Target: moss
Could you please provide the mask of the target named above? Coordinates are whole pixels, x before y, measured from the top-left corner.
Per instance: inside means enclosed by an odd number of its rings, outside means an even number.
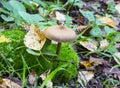
[[[24,31],[20,30],[11,30],[7,31],[4,31],[0,33],[1,35],[5,35],[8,38],[12,40],[12,42],[8,43],[0,43],[0,59],[2,64],[4,64],[4,67],[7,69],[12,68],[14,68],[14,71],[16,71],[20,73],[22,73],[23,65],[22,57],[24,57],[25,62],[28,68],[27,71],[28,73],[30,70],[34,70],[36,71],[40,74],[41,74],[47,70],[50,69],[54,69],[59,66],[63,64],[67,64],[69,65],[65,68],[66,69],[58,72],[60,73],[57,73],[54,79],[55,80],[63,81],[64,80],[65,82],[71,79],[71,78],[76,76],[78,63],[78,57],[74,50],[73,49],[69,44],[62,44],[61,51],[60,50],[60,55],[58,57],[58,61],[54,61],[54,59],[50,59],[54,57],[52,56],[44,55],[44,57],[42,56],[36,56],[29,54],[28,53],[26,50],[27,48],[24,46],[23,41],[24,36],[26,33]],[[55,53],[56,49],[56,45],[48,44],[45,50],[51,51],[51,52]],[[1,68],[0,66],[0,70],[2,70],[4,69],[3,66]],[[43,52],[44,54],[44,49]],[[13,71],[12,69],[11,71]]]
[[[68,64],[68,66],[64,69],[66,70],[62,70],[56,74],[55,78],[54,79],[56,83],[58,80],[62,82],[67,82],[72,78],[76,76],[77,72],[77,70],[79,59],[77,55],[77,54],[72,47],[73,46],[68,45],[70,44],[64,43],[63,43],[61,47],[60,53],[57,59],[57,60],[54,61],[54,68],[58,67],[59,66],[64,64]],[[47,48],[50,50],[54,52],[55,54],[56,50],[56,45],[51,45]],[[57,77],[57,81],[56,79]]]

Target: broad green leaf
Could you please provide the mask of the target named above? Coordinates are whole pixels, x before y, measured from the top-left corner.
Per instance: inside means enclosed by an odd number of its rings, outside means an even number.
[[[91,35],[97,37],[98,37],[102,36],[101,29],[96,25],[90,32]]]
[[[7,18],[7,16],[2,14],[1,17],[3,19],[8,22],[15,20],[13,19],[15,18],[8,16]]]
[[[110,33],[116,32],[114,29],[107,26],[105,26],[104,29],[106,33],[107,37]]]
[[[2,3],[3,7],[10,11],[12,11],[13,8],[12,7],[9,3],[3,0],[1,0],[1,5]]]
[[[91,22],[91,21],[95,21],[94,12],[90,11],[79,10],[81,14]]]
[[[37,56],[40,56],[42,54],[40,52],[34,51],[30,49],[26,49],[26,51],[30,54]]]
[[[22,11],[26,12],[26,10],[23,4],[15,0],[10,0],[9,3],[14,9],[18,11]]]
[[[53,78],[58,71],[63,70],[63,68],[67,66],[69,64],[66,64],[62,65],[58,67],[53,71],[50,73],[51,74],[47,76],[47,77],[43,82],[40,88],[44,88],[44,87],[47,83],[47,82]]]
[[[35,24],[39,22],[39,21],[43,21],[44,20],[43,17],[42,17],[38,14],[31,14],[21,11],[19,11],[20,16],[28,23],[31,24]]]

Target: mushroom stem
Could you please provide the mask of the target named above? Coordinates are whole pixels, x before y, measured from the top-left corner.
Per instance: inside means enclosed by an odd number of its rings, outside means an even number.
[[[54,59],[58,59],[57,58],[60,52],[61,44],[59,41],[57,45],[56,54],[57,56],[54,57]]]
[[[59,55],[61,46],[61,44],[62,43],[58,42],[57,47],[56,54]]]

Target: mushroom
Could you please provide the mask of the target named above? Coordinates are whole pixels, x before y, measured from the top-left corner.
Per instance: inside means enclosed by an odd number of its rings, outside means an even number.
[[[76,37],[76,33],[72,30],[71,29],[61,25],[55,25],[57,26],[52,26],[47,28],[44,32],[45,35],[48,39],[53,40],[58,42],[57,47],[56,54],[58,55],[60,51],[61,43],[64,42],[68,42],[73,41]]]

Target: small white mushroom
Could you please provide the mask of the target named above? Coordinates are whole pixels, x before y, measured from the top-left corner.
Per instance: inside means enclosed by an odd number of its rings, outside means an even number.
[[[48,39],[53,40],[58,42],[56,54],[58,55],[60,50],[61,43],[64,42],[68,42],[72,41],[76,39],[76,34],[72,29],[65,27],[61,25],[55,25],[57,26],[52,26],[47,28],[44,32],[45,35]]]

